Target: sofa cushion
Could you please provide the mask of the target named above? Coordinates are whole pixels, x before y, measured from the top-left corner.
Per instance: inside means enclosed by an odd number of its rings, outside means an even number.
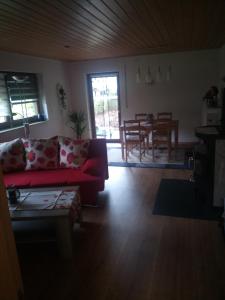
[[[59,137],[60,157],[60,167],[67,168],[79,168],[84,162],[87,158],[88,154],[89,142],[89,140],[74,140],[70,138],[64,137]]]
[[[7,187],[13,184],[17,187],[35,187],[52,186],[75,185],[79,185],[83,183],[88,183],[92,182],[98,186],[98,181],[102,181],[102,179],[98,177],[83,173],[80,169],[64,169],[44,170],[32,170],[6,174],[4,177],[4,182]]]
[[[20,139],[16,139],[11,141],[3,143],[0,144],[0,160],[2,167],[3,172],[8,173],[6,172],[11,172],[15,171],[24,170],[25,166],[24,151],[24,147],[22,142]]]
[[[58,167],[58,143],[57,139],[53,138],[51,139],[23,139],[24,146],[26,155],[26,170],[51,169],[53,169]]]
[[[77,185],[80,187],[81,197],[82,204],[96,205],[98,191],[104,190],[104,181],[102,178],[83,173],[80,169],[66,169],[39,170],[35,170],[23,171],[17,172],[4,174],[4,182],[6,187],[12,186],[12,184],[19,188],[30,188],[54,186],[72,186]]]

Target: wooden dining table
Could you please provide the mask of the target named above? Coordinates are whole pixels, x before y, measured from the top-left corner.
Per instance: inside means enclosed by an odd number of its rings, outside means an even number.
[[[174,148],[175,152],[178,148],[179,132],[179,120],[172,120],[174,119],[166,121],[164,122],[167,124],[167,128],[169,128],[174,135]],[[147,122],[141,122],[141,129],[150,135],[150,134],[154,128],[154,122],[150,123],[146,121]],[[120,139],[121,145],[122,157],[124,160],[124,151],[125,147],[124,136],[124,125],[120,125],[119,129],[120,133]]]

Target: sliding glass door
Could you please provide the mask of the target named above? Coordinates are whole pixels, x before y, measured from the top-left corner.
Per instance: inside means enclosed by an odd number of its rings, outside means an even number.
[[[119,99],[118,73],[103,73],[99,74],[88,74],[89,99],[91,116],[92,132],[92,136],[96,138],[106,138],[108,142],[115,142],[119,141],[120,108]]]

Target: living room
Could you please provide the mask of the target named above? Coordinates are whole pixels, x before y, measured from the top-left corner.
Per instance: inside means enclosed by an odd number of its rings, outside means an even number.
[[[203,101],[203,97],[211,85],[222,86],[222,81],[224,61],[223,60],[225,48],[223,47],[217,49],[164,54],[139,56],[122,58],[106,59],[94,61],[76,62],[66,62],[11,53],[1,52],[1,70],[12,70],[18,72],[28,72],[37,74],[41,74],[42,79],[44,105],[46,106],[47,122],[30,125],[31,137],[40,137],[39,132],[42,132],[43,138],[51,136],[57,133],[60,135],[71,135],[72,133],[68,125],[66,111],[62,113],[59,105],[55,105],[57,100],[56,89],[56,84],[59,82],[64,87],[67,97],[68,110],[83,110],[88,116],[88,99],[86,75],[91,73],[110,72],[119,72],[120,76],[120,94],[121,112],[122,120],[132,118],[137,111],[140,112],[150,111],[154,113],[164,110],[173,112],[174,117],[180,121],[179,128],[179,143],[184,143],[195,142],[196,138],[194,132],[196,127],[201,125],[201,112]],[[143,77],[144,76],[148,65],[152,67],[152,71],[156,72],[159,65],[164,73],[166,72],[168,65],[172,65],[172,72],[170,81],[163,80],[162,82],[149,85],[144,82],[140,83],[136,83],[136,73],[139,66],[142,66]],[[4,141],[18,136],[23,134],[23,129],[19,128],[11,131],[1,133],[1,140]],[[85,135],[90,136],[90,126],[88,126]],[[126,90],[124,82],[125,67],[126,65]]]
[[[0,72],[37,74],[43,120],[29,124],[29,137],[33,139],[46,139],[57,136],[69,137],[75,140],[75,135],[68,122],[68,114],[72,111],[83,111],[87,119],[87,126],[82,138],[93,138],[87,75],[114,73],[118,74],[120,106],[120,125],[125,120],[134,118],[135,113],[156,113],[166,111],[172,112],[174,119],[179,120],[179,146],[189,147],[199,141],[195,134],[195,129],[202,125],[201,118],[204,96],[211,86],[218,86],[218,106],[222,106],[222,90],[224,86],[225,52],[223,22],[224,5],[220,0],[196,5],[182,2],[183,6],[161,3],[161,7],[152,0],[153,10],[164,16],[162,23],[156,13],[145,27],[150,13],[149,4],[136,1],[129,3],[113,1],[107,5],[102,1],[94,3],[88,1],[64,5],[57,0],[55,6],[49,3],[38,4],[33,2],[27,6],[13,1],[8,4],[1,3],[2,27],[1,31],[4,35],[0,44]],[[225,263],[223,234],[218,221],[200,220],[196,218],[177,218],[152,214],[161,179],[189,180],[192,170],[182,169],[109,167],[109,179],[105,181],[105,190],[99,193],[98,206],[92,207],[82,206],[83,215],[82,226],[74,226],[72,259],[64,260],[59,256],[55,242],[18,244],[17,248],[24,289],[25,299],[198,299],[223,299],[225,295],[224,283],[225,277]],[[88,24],[83,33],[83,38],[76,32],[75,37],[71,38],[72,11],[76,14],[80,6],[82,17],[82,29],[88,20],[92,22],[96,11],[96,34]],[[24,127],[20,126],[0,131],[0,143],[24,137]],[[57,84],[61,85],[65,92],[66,110],[61,107],[57,94]],[[21,17],[25,17],[29,11],[33,12],[34,24],[30,18],[21,20],[21,29],[15,29],[16,11]],[[108,16],[111,35],[98,27],[100,15],[104,26]],[[116,8],[121,12],[121,24],[117,23],[111,16]],[[67,23],[67,30],[60,42],[53,42],[55,33],[59,39]],[[177,9],[173,15],[181,14],[177,24],[172,17],[173,6]],[[54,32],[52,25],[61,14],[65,16],[58,23]],[[44,31],[42,26],[45,13],[50,15]],[[105,14],[98,14],[106,5],[111,6],[111,15],[106,9]],[[25,35],[21,33],[28,21],[32,24]],[[126,19],[123,10],[132,16],[132,22]],[[95,38],[87,38],[87,30],[95,35]],[[12,14],[12,21],[8,20],[8,25],[3,21]],[[35,9],[39,9],[40,19],[35,15]],[[192,31],[188,30],[188,23],[192,23]],[[152,81],[146,80],[146,75],[151,75]],[[49,14],[50,9],[55,13],[54,17]],[[162,79],[156,77],[160,71]],[[188,19],[184,23],[183,14]],[[80,28],[79,17],[76,24]],[[148,31],[148,39],[143,38]],[[35,33],[36,25],[40,31]],[[70,17],[68,23],[65,15]],[[129,26],[125,28],[126,21]]]

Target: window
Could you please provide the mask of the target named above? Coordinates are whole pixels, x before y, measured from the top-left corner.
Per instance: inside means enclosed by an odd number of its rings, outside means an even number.
[[[26,122],[32,123],[43,120],[42,115],[42,109],[41,104],[39,98],[37,78],[37,74],[24,73],[0,72],[0,129],[10,128],[19,126]]]

